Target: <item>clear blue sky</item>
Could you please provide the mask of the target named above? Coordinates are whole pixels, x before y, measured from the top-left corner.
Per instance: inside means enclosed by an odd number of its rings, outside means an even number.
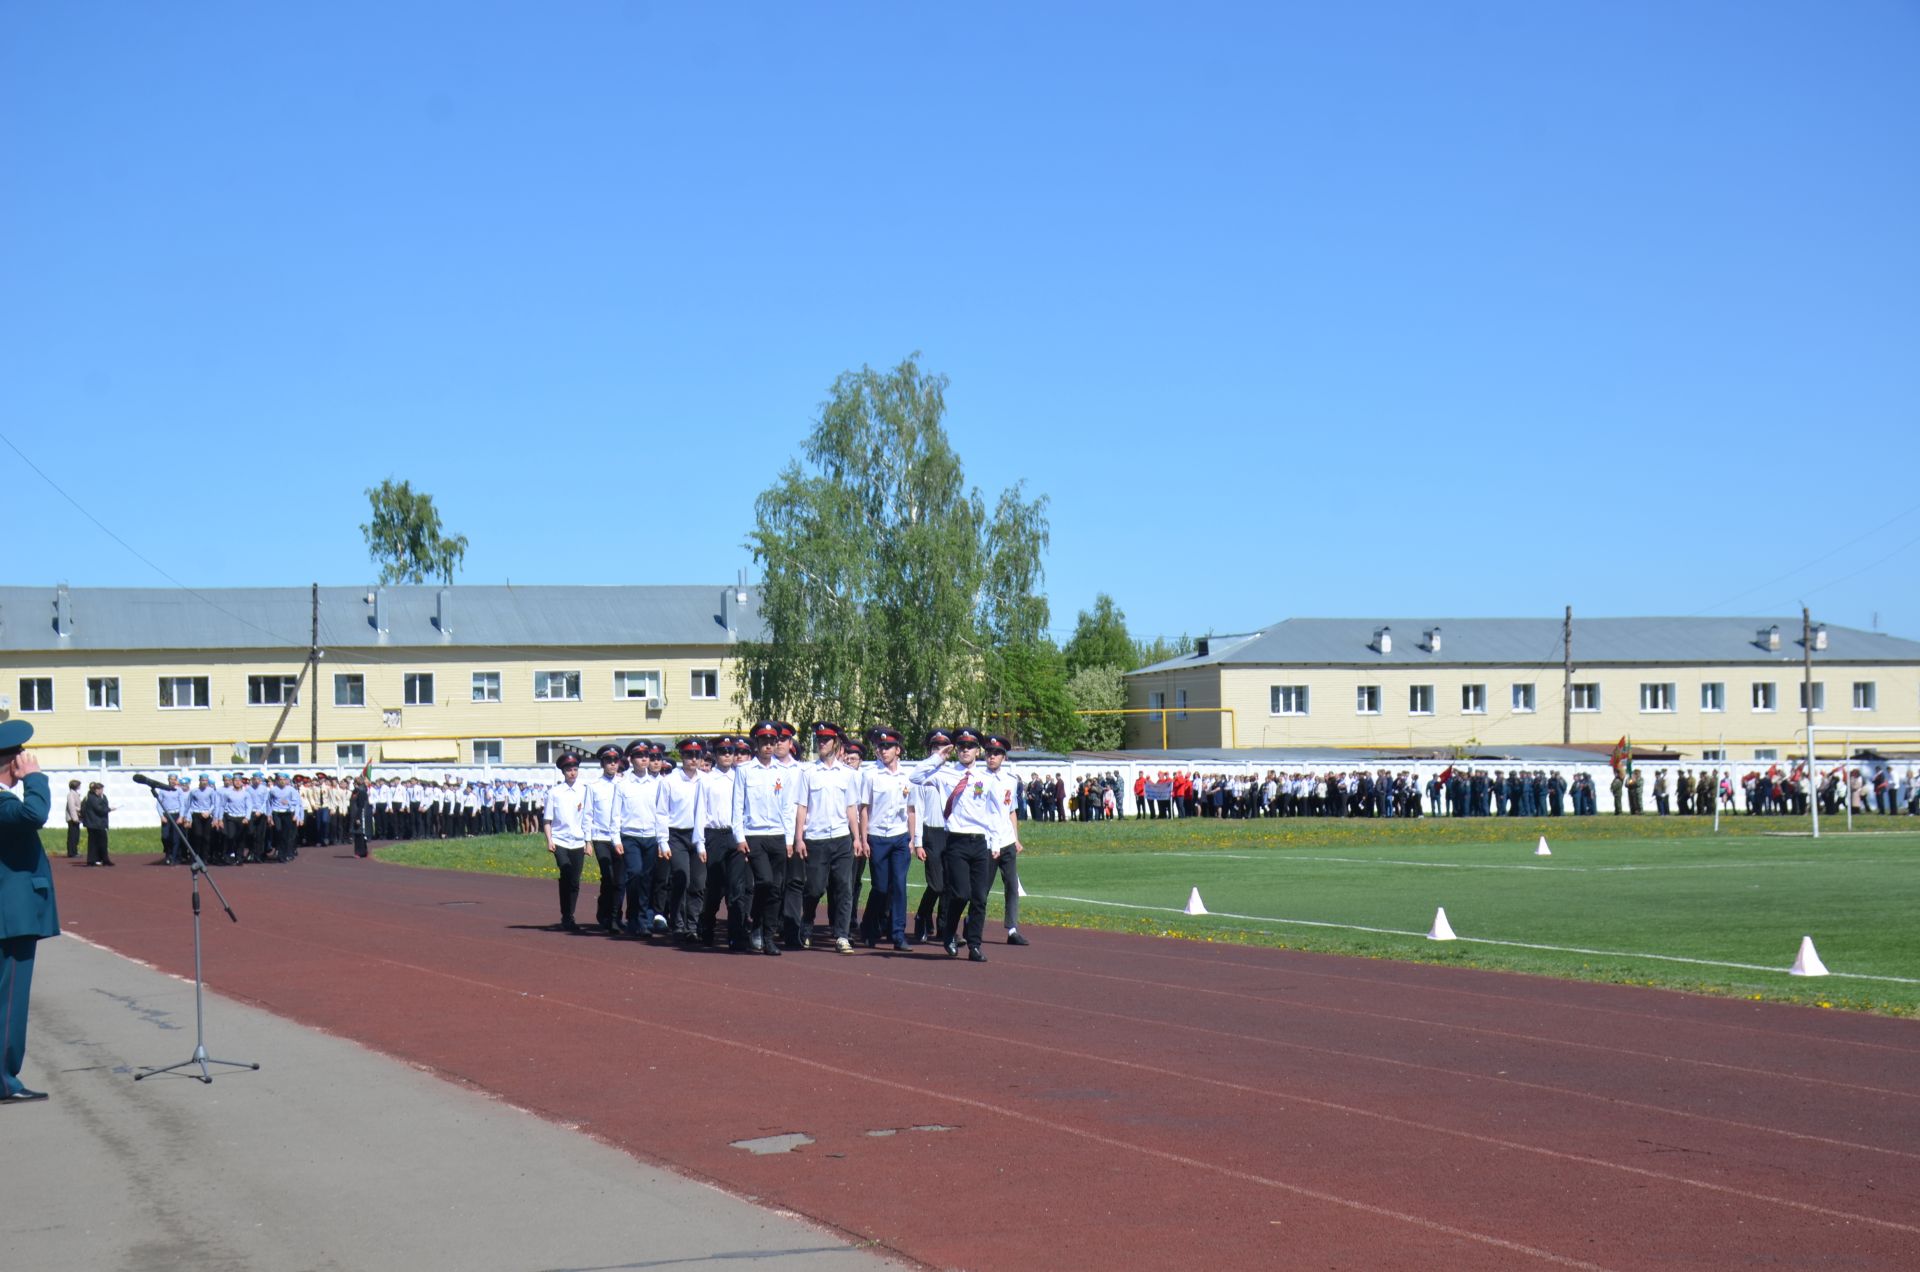
[[[0,7],[0,430],[116,534],[192,587],[367,581],[363,490],[391,474],[427,489],[470,544],[462,582],[723,582],[741,566],[753,499],[794,451],[837,372],[917,351],[952,380],[949,421],[972,480],[989,493],[1021,477],[1053,500],[1048,587],[1059,632],[1103,589],[1141,634],[1244,630],[1291,615],[1781,614],[1805,601],[1826,621],[1920,634],[1920,7],[1910,0],[1070,5],[502,3],[134,4],[66,0]],[[164,586],[165,581],[0,447],[17,541],[5,582]]]

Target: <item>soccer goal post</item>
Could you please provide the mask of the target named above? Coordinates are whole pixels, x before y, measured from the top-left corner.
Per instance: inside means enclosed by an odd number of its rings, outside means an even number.
[[[1838,761],[1843,769],[1851,757],[1853,739],[1860,736],[1901,737],[1920,743],[1920,725],[1903,726],[1812,725],[1797,731],[1807,736],[1806,748],[1808,779],[1811,784],[1809,802],[1812,836],[1817,839],[1820,834],[1819,793],[1821,784],[1817,753],[1818,738],[1824,736],[1830,739],[1836,736],[1842,740]],[[1846,788],[1846,774],[1842,771],[1843,798],[1842,803],[1846,813],[1848,830],[1852,829],[1852,808],[1851,791]]]

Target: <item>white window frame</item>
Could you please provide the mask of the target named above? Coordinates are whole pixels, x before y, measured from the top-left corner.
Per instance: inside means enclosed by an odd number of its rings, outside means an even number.
[[[1813,704],[1811,710],[1815,712],[1825,712],[1825,681],[1813,681],[1811,687]],[[1799,710],[1804,713],[1808,711],[1806,699],[1809,683],[1803,679],[1799,683],[1797,694],[1799,702]]]
[[[576,702],[581,700],[582,674],[579,670],[546,669],[533,672],[533,700],[539,702]],[[557,682],[560,692],[553,692]]]
[[[120,678],[116,676],[110,677],[87,677],[87,709],[97,711],[117,711],[121,710],[120,691]]]
[[[1725,682],[1703,682],[1701,686],[1700,709],[1702,713],[1711,714],[1723,713],[1725,709]]]
[[[1779,757],[1778,749],[1770,747],[1755,749],[1753,758],[1757,761],[1777,761]]]
[[[183,746],[159,749],[159,766],[163,768],[209,768],[212,763],[212,747]]]
[[[365,677],[363,673],[335,673],[334,677],[333,704],[336,708],[349,709],[363,708],[366,704]],[[351,690],[345,695],[350,699],[356,699],[342,702],[343,690]]]
[[[1431,684],[1413,684],[1408,686],[1408,715],[1413,716],[1431,716],[1435,714],[1435,686]],[[1420,705],[1424,699],[1424,706]]]
[[[720,674],[718,669],[692,669],[690,673],[690,699],[702,701],[717,701],[720,696]],[[703,692],[702,677],[711,677],[712,692]]]
[[[503,765],[504,744],[501,739],[473,739],[470,744],[471,748],[470,752],[473,765],[480,767],[493,767]]]
[[[1701,762],[1724,763],[1726,758],[1724,750],[1717,748],[1707,748],[1702,750]]]
[[[1537,712],[1537,686],[1532,683],[1514,683],[1511,687],[1512,713],[1517,714],[1530,714]]]
[[[88,748],[86,752],[86,768],[91,769],[102,769],[122,766],[122,753],[120,748]]]
[[[24,676],[19,678],[19,697],[18,710],[24,714],[52,713],[55,707],[54,679],[50,677],[32,677]],[[44,696],[39,689],[44,686]],[[30,693],[29,686],[35,686]]]
[[[1676,710],[1677,688],[1675,682],[1641,682],[1639,686],[1640,700],[1639,711],[1644,714],[1671,714]]]
[[[1777,709],[1777,683],[1772,681],[1751,682],[1750,693],[1751,710],[1755,713],[1774,713]]]
[[[1873,712],[1877,710],[1877,682],[1873,681],[1852,682],[1852,710],[1859,712]]]
[[[1180,688],[1175,690],[1175,712],[1174,719],[1179,720],[1187,719],[1188,693],[1187,688]]]
[[[247,763],[251,765],[278,766],[297,766],[301,764],[299,744],[281,743],[270,747],[265,744],[249,744]]]
[[[495,670],[472,672],[470,684],[471,702],[492,704],[503,702],[503,672]]]
[[[1375,684],[1356,685],[1355,711],[1356,715],[1369,716],[1379,716],[1382,712],[1382,686]]]
[[[247,705],[279,708],[298,705],[298,677],[294,675],[270,674],[248,674],[247,679]],[[264,695],[278,681],[279,698],[269,699]]]
[[[210,710],[210,678],[205,676],[162,676],[157,678],[157,709],[162,710]],[[177,697],[177,687],[183,683],[187,686],[189,702],[184,705],[176,703],[169,704],[166,700],[170,693]],[[200,701],[194,702],[196,688],[199,692]]]
[[[1573,713],[1598,713],[1602,708],[1602,695],[1600,682],[1576,682],[1571,685],[1571,698],[1568,709]]]
[[[1483,683],[1471,683],[1461,685],[1461,713],[1468,715],[1487,715],[1487,685]]]
[[[367,744],[363,742],[341,742],[335,744],[335,765],[359,765],[364,767],[367,761]]]
[[[539,739],[535,741],[536,764],[551,765],[556,761],[560,752],[567,750],[581,750],[581,740],[577,739]]]
[[[632,668],[614,671],[613,676],[613,696],[615,701],[642,701],[664,698],[662,673],[657,669]],[[652,683],[650,692],[633,693],[633,678]]]
[[[405,706],[426,706],[435,704],[435,672],[405,672],[403,676],[403,697]],[[424,697],[419,691],[424,688]]]
[[[1310,714],[1310,688],[1306,685],[1270,685],[1270,716],[1304,717]]]
[[[1147,693],[1149,716],[1149,722],[1160,722],[1165,712],[1165,692],[1155,690]]]

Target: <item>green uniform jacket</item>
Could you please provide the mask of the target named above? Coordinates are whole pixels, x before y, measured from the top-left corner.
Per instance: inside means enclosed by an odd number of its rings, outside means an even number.
[[[51,808],[48,780],[43,773],[28,774],[14,790],[0,789],[0,939],[57,936],[60,931],[50,863],[42,847],[39,832],[47,820]]]

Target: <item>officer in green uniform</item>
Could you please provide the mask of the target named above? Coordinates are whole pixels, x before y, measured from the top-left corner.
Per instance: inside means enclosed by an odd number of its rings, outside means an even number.
[[[37,941],[60,934],[50,865],[38,835],[51,808],[48,780],[25,745],[34,733],[30,722],[10,720],[0,724],[0,1105],[46,1100],[46,1094],[27,1089],[18,1078],[24,1061],[29,998]]]

